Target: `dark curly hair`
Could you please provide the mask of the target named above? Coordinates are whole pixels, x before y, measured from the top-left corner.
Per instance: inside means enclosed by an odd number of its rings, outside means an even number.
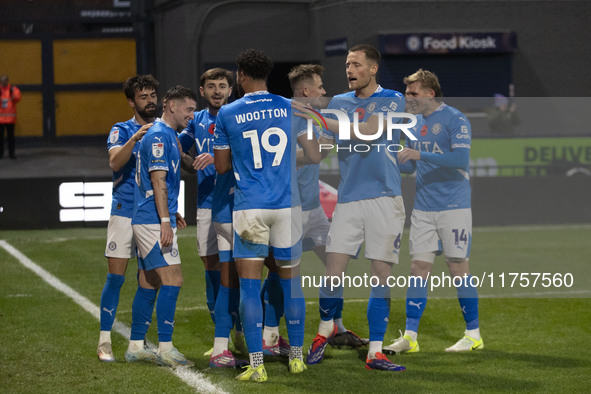
[[[136,91],[141,91],[147,88],[151,88],[157,91],[159,83],[152,75],[148,74],[149,75],[137,75],[129,78],[124,82],[123,87],[124,92],[127,98],[133,100],[135,96]]]
[[[263,51],[254,49],[248,49],[238,55],[236,59],[236,62],[238,66],[238,70],[245,75],[257,80],[266,80],[274,65],[272,61]]]

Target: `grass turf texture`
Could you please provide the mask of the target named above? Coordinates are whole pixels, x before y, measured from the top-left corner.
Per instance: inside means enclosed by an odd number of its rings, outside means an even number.
[[[327,349],[325,360],[302,374],[290,375],[285,360],[265,360],[269,381],[261,384],[239,382],[233,379],[239,372],[231,369],[208,369],[208,359],[202,355],[213,343],[213,325],[205,305],[203,264],[195,254],[194,227],[179,232],[179,242],[185,279],[177,307],[174,343],[213,384],[228,392],[364,392],[368,391],[427,392],[477,392],[502,391],[525,392],[589,392],[591,388],[591,357],[585,346],[591,335],[591,298],[548,298],[570,296],[561,288],[553,295],[535,299],[526,295],[543,292],[542,288],[482,288],[481,294],[493,297],[515,294],[521,298],[484,298],[480,300],[480,321],[486,349],[464,354],[448,354],[443,351],[461,337],[465,326],[454,293],[436,292],[432,295],[452,298],[430,298],[420,326],[421,353],[389,357],[394,361],[407,367],[406,373],[391,373],[364,370],[365,351]],[[2,341],[0,379],[4,392],[191,392],[195,391],[164,368],[148,364],[127,364],[122,360],[128,342],[118,333],[112,333],[116,363],[100,363],[96,356],[99,325],[97,320],[63,294],[49,286],[4,250],[0,249],[0,337]],[[588,243],[591,236],[591,226],[553,226],[534,229],[505,227],[475,229],[471,256],[473,273],[492,272],[573,272],[577,296],[589,297]],[[106,229],[74,229],[45,231],[1,231],[0,236],[40,266],[98,305],[107,270],[104,254]],[[136,262],[131,260],[122,290],[117,319],[129,326],[131,321],[131,305],[136,287]],[[367,338],[366,300],[354,299],[345,302],[344,321],[347,327]],[[404,329],[405,308],[402,290],[394,289],[386,345]],[[317,298],[309,298],[307,305],[305,349],[309,346],[318,326]],[[316,256],[306,253],[303,262],[303,273],[321,275]],[[407,275],[409,262],[404,239],[400,265],[392,270],[395,275]],[[361,274],[369,269],[366,261],[351,261],[349,275]],[[445,263],[438,257],[433,273],[446,271]],[[155,317],[148,337],[157,344]],[[306,293],[317,296],[317,289],[306,289]],[[286,336],[283,322],[280,329]]]

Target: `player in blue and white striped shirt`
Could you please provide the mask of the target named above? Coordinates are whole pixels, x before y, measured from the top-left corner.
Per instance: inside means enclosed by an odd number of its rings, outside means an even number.
[[[451,276],[463,278],[461,282],[457,280],[457,294],[466,325],[465,336],[452,346],[445,349],[449,352],[461,352],[484,348],[479,328],[477,289],[470,284],[469,256],[472,236],[471,193],[469,170],[469,155],[471,144],[471,126],[466,116],[456,109],[441,102],[442,92],[437,76],[432,72],[421,69],[404,79],[406,86],[407,108],[420,117],[414,132],[417,141],[410,141],[410,146],[399,153],[399,161],[407,170],[410,164],[416,168],[416,196],[411,218],[410,242],[411,266],[411,276],[421,277],[424,281],[411,281],[407,290],[406,315],[406,330],[402,337],[383,349],[387,352],[419,352],[419,345],[417,339],[418,326],[427,302],[427,283],[436,255],[444,253]]]

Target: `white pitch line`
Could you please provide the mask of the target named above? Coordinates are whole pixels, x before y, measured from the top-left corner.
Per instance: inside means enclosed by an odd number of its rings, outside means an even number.
[[[52,238],[44,240],[40,240],[39,242],[44,243],[69,242],[67,241],[78,240],[91,240],[104,239],[106,242],[106,235],[104,236],[96,236],[74,237],[60,237]]]
[[[52,274],[35,263],[17,249],[4,240],[0,240],[0,246],[19,261],[22,265],[29,269],[50,285],[67,296],[98,320],[100,320],[100,308],[85,297],[70,287]],[[186,368],[166,368],[199,393],[224,393],[224,391],[210,382],[207,378],[197,371]],[[125,324],[115,321],[112,329],[129,340],[131,331]]]

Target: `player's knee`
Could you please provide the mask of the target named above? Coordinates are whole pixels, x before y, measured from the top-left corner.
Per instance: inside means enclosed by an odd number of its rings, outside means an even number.
[[[138,276],[139,282],[140,287],[148,289],[159,289],[162,283],[160,278],[155,270],[148,271],[141,269]]]
[[[240,285],[239,278],[238,276],[235,277],[231,276],[228,278],[227,285],[222,283],[225,287],[232,288],[239,288],[239,283]]]
[[[376,260],[372,260],[371,267],[371,276],[377,278],[379,285],[387,285],[388,279],[392,273],[392,269],[393,263],[384,261]]]
[[[201,257],[204,263],[205,270],[211,270],[209,271],[216,270],[221,270],[221,264],[219,261],[219,255],[215,254],[216,255],[204,256]]]
[[[431,272],[433,265],[433,263],[421,260],[412,260],[411,264],[411,268],[410,271],[412,276],[419,277],[426,279],[430,272]]]
[[[447,257],[447,264],[451,275],[460,277],[465,275],[469,275],[469,267],[467,258],[453,258]]]
[[[128,259],[126,258],[113,258],[109,257],[108,260],[108,269],[109,273],[125,276],[126,271],[128,263]]]

